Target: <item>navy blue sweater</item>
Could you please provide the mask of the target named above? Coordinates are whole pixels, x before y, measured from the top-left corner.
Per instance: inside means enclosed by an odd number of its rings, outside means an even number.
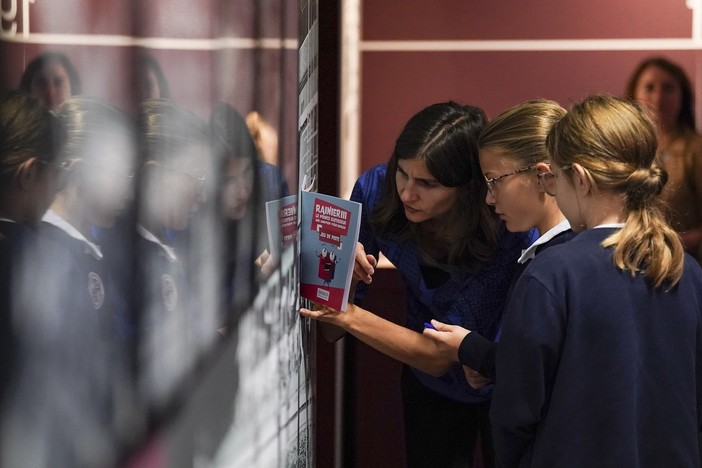
[[[476,332],[471,332],[465,336],[460,345],[458,352],[459,362],[477,371],[482,375],[491,379],[495,380],[495,362],[497,347],[497,341],[493,341],[486,338]],[[550,247],[558,245],[571,239],[576,233],[569,229],[558,234],[548,241],[538,246],[535,252],[537,254]],[[515,274],[515,281],[530,262],[528,261],[519,265]]]
[[[491,410],[494,440],[498,461],[501,466],[634,467],[698,467],[699,463],[697,439],[702,405],[702,369],[700,355],[702,340],[702,270],[691,257],[685,257],[683,280],[669,292],[663,288],[653,289],[640,273],[636,277],[613,266],[612,251],[599,245],[614,229],[603,228],[584,231],[569,242],[551,248],[536,257],[518,279],[504,317],[502,338],[497,353],[497,380]]]

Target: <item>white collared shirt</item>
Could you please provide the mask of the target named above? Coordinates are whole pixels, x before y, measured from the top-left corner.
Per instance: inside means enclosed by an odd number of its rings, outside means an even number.
[[[52,210],[48,210],[42,218],[42,221],[49,223],[64,231],[68,235],[73,238],[82,241],[86,248],[86,253],[89,253],[98,260],[102,260],[103,256],[100,246],[90,241],[72,225],[66,220]]]
[[[137,225],[137,230],[140,235],[146,240],[156,244],[162,248],[165,253],[167,258],[172,262],[174,262],[178,260],[174,249],[171,247],[161,242],[156,236],[141,225]]]
[[[518,262],[518,263],[522,264],[534,258],[536,254],[536,249],[541,245],[546,243],[561,233],[570,229],[571,227],[567,219],[564,219],[555,226],[542,235],[526,249],[523,250]]]
[[[593,229],[600,228],[622,228],[624,225],[624,223],[605,223],[607,224],[603,224],[593,227]]]

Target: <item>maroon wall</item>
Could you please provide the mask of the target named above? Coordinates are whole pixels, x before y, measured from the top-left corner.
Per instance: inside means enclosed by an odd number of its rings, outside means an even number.
[[[657,0],[601,0],[569,2],[532,0],[519,2],[446,0],[439,2],[409,0],[404,2],[362,2],[361,102],[360,137],[361,171],[388,159],[394,140],[404,123],[414,112],[431,103],[450,99],[483,107],[490,117],[524,100],[539,97],[553,99],[565,107],[589,94],[597,92],[622,95],[629,74],[641,59],[652,54],[663,54],[680,63],[695,82],[697,64],[702,62],[702,55],[696,50],[597,50],[598,45],[590,45],[596,50],[523,50],[453,51],[383,50],[384,41],[432,41],[561,40],[690,38],[692,33],[692,12],[683,0],[666,2],[664,8]],[[375,50],[362,50],[371,45]]]
[[[14,37],[4,35],[0,43],[0,51],[3,67],[0,73],[0,90],[17,88],[25,66],[39,53],[49,50],[65,53],[74,64],[81,78],[83,94],[100,97],[131,113],[135,110],[134,76],[132,70],[136,52],[144,46],[160,63],[169,85],[172,99],[206,120],[216,100],[225,100],[243,114],[256,109],[278,132],[281,163],[290,187],[295,187],[297,182],[296,125],[296,98],[297,50],[294,46],[297,36],[297,1],[263,0],[256,2],[249,0],[147,0],[143,1],[81,0],[42,0],[29,5],[30,39],[23,37],[23,22],[26,15],[21,0],[2,0],[3,9],[9,8],[11,1],[18,2],[17,32]],[[206,44],[207,40],[221,37],[249,40],[256,38],[287,38],[293,46],[279,47],[224,46],[220,49]],[[128,42],[132,37],[144,39],[134,47]],[[13,22],[2,20],[2,28],[9,31]],[[203,43],[179,43],[180,40],[199,40]],[[173,41],[154,42],[165,38]]]

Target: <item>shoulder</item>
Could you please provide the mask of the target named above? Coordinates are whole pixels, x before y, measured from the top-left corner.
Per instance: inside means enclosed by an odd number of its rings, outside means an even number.
[[[694,257],[688,253],[684,253],[683,274],[682,281],[692,285],[694,290],[698,292],[699,295],[702,295],[702,267]]]
[[[548,248],[544,248],[534,259],[530,261],[528,269],[533,272],[548,272],[561,276],[567,270],[584,271],[587,265],[594,263],[599,265],[601,256],[611,254],[600,244],[612,233],[612,229],[589,229],[578,234],[572,231],[551,240],[548,244]]]
[[[387,173],[387,164],[381,164],[373,167],[362,174],[355,183],[351,199],[365,204],[368,203],[373,203],[378,196],[382,193],[385,184],[385,180]]]
[[[357,184],[360,184],[366,186],[383,184],[387,173],[388,165],[384,163],[375,166],[364,172],[358,179]]]
[[[272,164],[263,161],[257,160],[256,165],[257,174],[262,184],[262,190],[265,200],[270,200],[280,198],[288,194],[288,187],[282,173],[278,167]]]
[[[702,135],[701,135],[694,131],[687,131],[687,132],[680,134],[670,142],[669,151],[674,155],[684,156],[686,159],[690,157],[689,162],[700,162],[696,160],[702,159]]]

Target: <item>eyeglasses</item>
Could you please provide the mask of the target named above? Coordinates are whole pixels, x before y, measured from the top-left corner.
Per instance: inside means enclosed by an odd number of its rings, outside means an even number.
[[[60,171],[64,171],[69,169],[73,161],[71,160],[66,160],[59,162],[52,162],[46,161],[39,159],[38,161],[42,164],[51,167]]]
[[[555,175],[551,172],[539,172],[537,174],[540,184],[544,190],[546,194],[552,196],[556,196],[556,186]]]
[[[519,169],[515,171],[508,173],[492,178],[488,178],[484,176],[487,187],[490,193],[494,196],[495,194],[495,189],[498,181],[510,176],[534,170],[536,169],[536,166],[531,166],[525,168]]]
[[[168,165],[157,163],[155,163],[159,166],[171,172],[185,177],[192,181],[195,185],[198,192],[204,192],[205,188],[206,178],[204,175],[196,175],[180,170]]]

